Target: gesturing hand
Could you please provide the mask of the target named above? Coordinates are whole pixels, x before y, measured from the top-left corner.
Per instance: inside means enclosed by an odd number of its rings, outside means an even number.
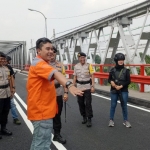
[[[78,96],[83,96],[83,94],[84,92],[78,89],[74,86],[72,86],[68,88],[70,92],[73,96],[80,95]]]

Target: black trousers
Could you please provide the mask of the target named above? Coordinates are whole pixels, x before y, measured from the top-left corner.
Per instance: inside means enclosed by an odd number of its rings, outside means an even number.
[[[85,117],[92,118],[93,116],[92,103],[92,99],[91,90],[89,89],[90,90],[86,90],[85,89],[84,94],[83,96],[77,96],[79,107],[80,112],[83,117]]]
[[[63,101],[62,94],[61,96],[57,96],[58,111],[58,115],[57,113],[56,115],[53,119],[53,124],[54,134],[56,134],[60,133],[61,127],[62,127],[61,120],[61,114],[63,106]]]
[[[5,99],[0,99],[0,119],[1,129],[6,127],[8,116],[10,108],[10,98],[3,98]]]

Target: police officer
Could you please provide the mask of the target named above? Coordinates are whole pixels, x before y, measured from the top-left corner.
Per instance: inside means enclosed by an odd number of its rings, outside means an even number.
[[[79,96],[77,96],[78,104],[79,104],[79,108],[81,115],[83,118],[82,124],[86,124],[87,122],[87,127],[91,127],[92,126],[92,122],[91,119],[93,116],[92,103],[92,99],[91,92],[94,92],[94,74],[93,76],[94,71],[92,66],[86,62],[86,54],[82,52],[81,51],[78,55],[79,63],[77,63],[74,67],[74,77],[73,81],[74,85],[77,85],[77,88],[81,88],[79,89],[84,90],[84,94],[83,97]]]
[[[11,93],[12,89],[12,83],[10,81],[10,73],[9,69],[5,66],[3,64],[5,60],[5,56],[6,57],[4,53],[0,52],[0,123],[1,127],[0,134],[0,140],[2,137],[2,135],[6,135],[8,136],[12,135],[12,132],[7,129],[6,128],[7,120],[9,112],[10,106],[10,97],[11,97],[13,93]]]
[[[123,123],[126,127],[131,128],[131,125],[129,121],[128,120],[127,102],[128,100],[128,86],[130,83],[130,71],[126,68],[124,66],[125,55],[121,53],[117,53],[114,58],[115,63],[116,63],[115,67],[112,68],[109,74],[109,78],[108,80],[111,85],[111,101],[110,116],[109,127],[113,127],[114,125],[114,119],[115,109],[117,105],[117,101],[119,97],[120,100],[122,109],[123,117],[124,122]]]
[[[68,100],[68,92],[67,88],[61,86],[57,80],[55,80],[55,85],[57,97],[58,110],[58,114],[56,114],[56,115],[53,119],[53,126],[54,132],[54,136],[53,140],[63,144],[67,143],[66,142],[66,140],[60,135],[61,127],[62,129],[61,118],[61,114],[63,106],[63,100],[66,101]],[[53,46],[54,51],[53,55],[51,55],[50,65],[57,69],[60,72],[64,75],[65,75],[65,69],[62,63],[61,63],[57,61],[56,62],[56,57],[57,49]]]

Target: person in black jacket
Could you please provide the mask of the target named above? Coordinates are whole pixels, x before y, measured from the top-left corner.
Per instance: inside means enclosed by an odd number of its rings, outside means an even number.
[[[21,120],[20,122],[17,111],[16,105],[14,101],[14,99],[15,98],[11,97],[11,112],[13,119],[13,123],[17,125],[20,125],[21,124]],[[14,82],[15,76],[15,72],[14,72],[12,67],[10,65],[11,57],[10,56],[6,56],[6,65],[10,71],[10,74],[12,74],[13,78],[12,80],[14,92],[15,92],[15,80]]]
[[[122,108],[123,118],[124,120],[123,125],[124,125],[129,128],[131,128],[131,125],[129,121],[128,120],[127,102],[128,100],[128,85],[129,85],[131,81],[130,80],[130,73],[129,69],[125,68],[124,66],[124,62],[125,58],[124,54],[120,53],[117,53],[114,58],[115,63],[116,63],[115,67],[113,67],[110,71],[108,81],[111,85],[111,101],[110,116],[109,127],[113,127],[114,125],[114,117],[115,111],[117,104],[117,100],[120,99],[121,106]]]

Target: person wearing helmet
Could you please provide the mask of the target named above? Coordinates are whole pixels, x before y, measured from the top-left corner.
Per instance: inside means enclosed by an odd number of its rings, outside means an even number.
[[[124,65],[125,55],[121,53],[117,53],[114,58],[115,63],[116,65],[110,71],[108,81],[111,85],[111,101],[110,116],[109,127],[114,127],[114,117],[115,111],[117,104],[117,100],[120,99],[122,109],[123,117],[124,122],[123,123],[126,127],[131,128],[131,125],[129,121],[128,120],[127,102],[128,100],[128,85],[129,85],[131,81],[130,80],[130,73],[129,69],[125,68]]]
[[[18,119],[18,115],[15,103],[14,104],[14,99],[12,96],[11,101],[11,112],[13,119],[13,123],[17,125],[20,125],[21,123],[22,122]],[[10,71],[13,76],[12,83],[13,81],[13,88],[15,91],[15,84],[14,80],[15,78],[15,74],[11,66],[10,67],[11,57],[10,56],[6,56],[6,65]]]

